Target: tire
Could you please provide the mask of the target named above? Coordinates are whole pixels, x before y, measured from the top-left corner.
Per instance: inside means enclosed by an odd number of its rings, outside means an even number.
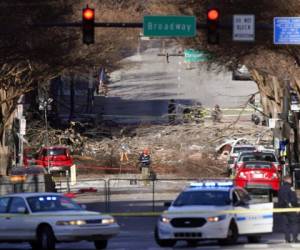
[[[39,246],[37,241],[32,241],[28,243],[30,244],[30,245],[33,250],[39,250]]]
[[[98,241],[94,241],[95,248],[98,250],[105,249],[107,247],[108,243],[108,241],[106,240],[96,240]]]
[[[52,230],[50,226],[44,226],[40,228],[37,233],[37,242],[36,242],[39,250],[55,250],[55,246],[56,240]]]
[[[157,226],[155,229],[155,240],[157,244],[161,247],[172,247],[176,244],[176,240],[163,240],[159,238]]]
[[[261,240],[261,236],[257,235],[250,235],[252,236],[247,236],[248,242],[251,243],[259,243]]]
[[[229,226],[227,234],[227,238],[219,240],[219,244],[222,245],[232,245],[236,243],[238,238],[238,230],[236,225],[235,222],[232,221]]]

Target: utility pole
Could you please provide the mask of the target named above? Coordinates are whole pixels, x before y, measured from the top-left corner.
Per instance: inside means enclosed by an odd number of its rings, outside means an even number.
[[[289,118],[290,104],[290,82],[287,76],[284,80],[284,92],[283,101],[282,118],[283,122],[282,137],[283,140],[287,140],[286,150],[288,163],[290,172],[290,174],[292,170],[291,167],[291,161],[290,138],[290,127],[288,119]]]
[[[74,114],[74,99],[75,95],[74,82],[74,73],[71,73],[70,80],[70,107],[69,122],[71,122],[73,118]]]

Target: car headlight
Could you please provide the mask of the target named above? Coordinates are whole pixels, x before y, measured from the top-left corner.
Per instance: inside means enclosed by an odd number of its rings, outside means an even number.
[[[56,225],[65,226],[69,226],[71,225],[73,226],[77,225],[75,226],[85,225],[86,223],[86,221],[82,220],[72,220],[68,221],[58,221],[57,220]]]
[[[102,224],[108,225],[109,224],[114,224],[116,222],[114,218],[106,218],[102,219]]]
[[[169,217],[165,216],[161,216],[160,219],[160,221],[167,224],[170,223],[171,219]]]
[[[208,222],[218,222],[225,219],[226,217],[226,215],[221,215],[217,216],[209,217],[207,219]]]

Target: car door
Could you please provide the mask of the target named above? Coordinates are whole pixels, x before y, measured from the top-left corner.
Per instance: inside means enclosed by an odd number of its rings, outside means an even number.
[[[35,230],[34,217],[30,216],[28,212],[28,208],[23,198],[21,197],[11,197],[6,214],[5,214],[2,227],[4,227],[3,236],[8,240],[19,240],[32,239],[35,235]]]
[[[1,198],[0,199],[0,240],[2,240],[6,239],[6,236],[4,235],[6,231],[6,226],[7,222],[6,219],[8,208],[9,203],[10,199],[9,197],[3,197]]]
[[[248,194],[244,190],[240,189],[236,189],[233,193],[233,197],[234,202],[235,218],[238,228],[239,234],[250,234],[271,233],[273,230],[273,202],[263,203],[251,204],[251,199]]]

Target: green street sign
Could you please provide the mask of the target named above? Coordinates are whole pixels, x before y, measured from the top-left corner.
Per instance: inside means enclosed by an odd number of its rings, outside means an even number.
[[[196,36],[196,16],[144,16],[143,27],[144,36],[148,36],[173,37],[191,37]]]
[[[206,62],[210,60],[212,56],[209,52],[205,51],[201,51],[192,49],[187,49],[185,50],[184,51],[184,61],[187,62]]]

